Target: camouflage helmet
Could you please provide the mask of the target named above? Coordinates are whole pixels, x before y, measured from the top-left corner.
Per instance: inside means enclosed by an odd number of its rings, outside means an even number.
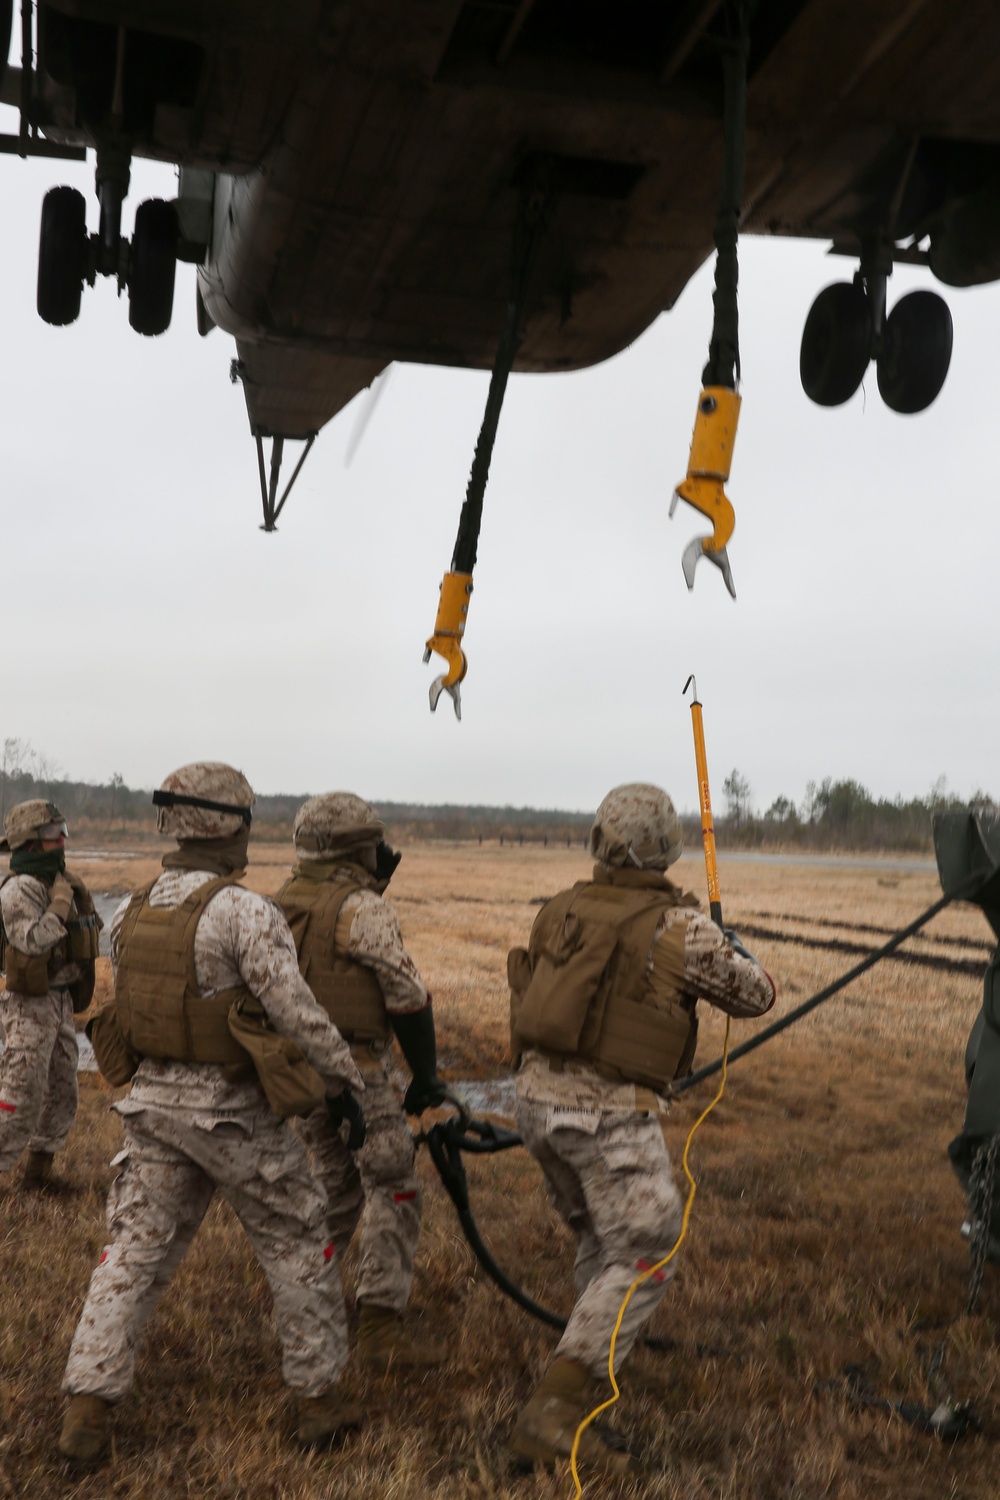
[[[679,857],[683,849],[681,824],[670,798],[663,790],[651,784],[635,783],[619,786],[608,793],[598,809],[590,836],[590,852],[599,863],[610,868],[630,866],[650,870],[664,870]]]
[[[361,850],[373,849],[384,838],[385,826],[373,808],[361,798],[353,793],[340,791],[324,793],[309,799],[299,808],[294,821],[293,836],[296,853],[302,861],[320,861],[340,854],[356,859]]]
[[[16,805],[7,811],[4,822],[4,837],[0,842],[0,851],[4,852],[20,848],[40,838],[55,838],[68,832],[63,816],[54,803],[41,799],[34,799]]]
[[[151,799],[157,808],[157,827],[159,832],[179,840],[229,838],[250,824],[252,807],[256,799],[252,789],[243,774],[224,762],[193,762],[169,774]]]

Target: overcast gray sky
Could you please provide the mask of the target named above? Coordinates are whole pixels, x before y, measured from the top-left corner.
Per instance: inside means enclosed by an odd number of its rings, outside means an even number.
[[[349,470],[343,464],[357,403],[322,431],[274,536],[262,534],[255,454],[241,389],[227,379],[234,343],[218,330],[202,341],[195,330],[193,268],[179,267],[173,324],[158,340],[136,336],[110,282],[85,291],[80,321],[65,330],[45,326],[34,311],[39,208],[46,187],[69,181],[87,193],[94,228],[93,167],[5,158],[0,243],[4,357],[0,369],[4,610],[0,733],[29,741],[67,776],[153,786],[176,764],[202,757],[234,761],[264,793],[350,787],[373,799],[525,804],[591,810],[611,784],[642,778],[665,784],[683,809],[697,806],[690,712],[681,688],[693,671],[702,700],[714,801],[734,766],[748,778],[760,810],[780,794],[801,802],[808,779],[855,777],[876,795],[925,794],[940,775],[960,794],[1000,789],[995,688],[998,509],[992,391],[1000,324],[1000,290],[946,291],[955,319],[955,353],[945,390],[926,414],[905,419],[883,407],[871,369],[865,390],[837,411],[812,407],[800,389],[797,364],[802,323],[815,293],[854,270],[819,244],[741,241],[742,414],[729,490],[738,520],[729,551],[739,600],[705,562],[689,595],[679,567],[684,545],[708,526],[685,505],[668,521],[670,492],[683,475],[712,318],[710,262],[686,289],[677,307],[614,361],[574,376],[512,377],[495,448],[465,644],[470,663],[459,725],[446,698],[432,717],[426,691],[440,664],[423,666],[485,401],[487,374],[398,365]],[[171,169],[136,163],[123,229],[144,196],[174,196]],[[904,267],[890,279],[889,302],[931,277]]]

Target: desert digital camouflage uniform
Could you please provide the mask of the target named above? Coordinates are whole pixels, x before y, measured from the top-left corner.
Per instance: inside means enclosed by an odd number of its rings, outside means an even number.
[[[403,1330],[402,1317],[410,1296],[422,1214],[422,1193],[415,1170],[415,1142],[405,1119],[441,1101],[443,1088],[436,1076],[436,1039],[430,996],[403,942],[395,910],[382,896],[400,857],[384,842],[384,824],[370,805],[352,792],[327,792],[310,799],[297,811],[293,833],[298,864],[277,896],[293,929],[302,967],[319,1001],[350,1042],[352,1054],[364,1077],[366,1138],[362,1149],[352,1152],[321,1109],[313,1112],[300,1126],[328,1198],[328,1224],[336,1246],[344,1250],[360,1224],[360,1255],[356,1294],[360,1309],[357,1356],[362,1365],[380,1372],[390,1364],[424,1366],[442,1362],[444,1352],[421,1334],[414,1339]],[[402,1105],[391,1082],[389,1047],[394,1034],[413,1075]]]
[[[578,1299],[556,1353],[583,1363],[596,1377],[607,1373],[611,1333],[625,1293],[640,1271],[668,1254],[680,1231],[683,1202],[673,1180],[659,1119],[667,1104],[647,1088],[606,1080],[584,1062],[566,1063],[558,1073],[538,1051],[525,1053],[516,1080],[518,1126],[526,1145],[543,1167],[551,1201],[579,1238],[574,1277]],[[646,965],[654,998],[659,985],[677,984],[689,997],[705,1000],[735,1017],[754,1017],[767,1010],[774,998],[773,982],[757,964],[735,952],[713,921],[697,910],[677,908],[664,914]],[[661,1299],[675,1272],[676,1259],[633,1293],[616,1341],[616,1368],[624,1360],[639,1331]],[[678,971],[660,938],[670,927],[684,927],[683,967]]]
[[[0,996],[0,1027],[5,1045],[0,1060],[0,1173],[14,1167],[26,1145],[32,1151],[52,1155],[62,1149],[75,1117],[78,1100],[78,1047],[69,986],[81,977],[79,965],[73,962],[56,969],[51,975],[49,994],[42,996],[23,995],[7,989]],[[41,880],[28,876],[11,876],[0,891],[4,926],[11,944],[29,956],[43,956],[67,937],[66,928],[56,915],[48,911],[49,890]]]
[[[327,1196],[327,1223],[331,1237],[341,1251],[346,1249],[360,1223],[360,1254],[356,1292],[357,1300],[402,1313],[409,1299],[422,1215],[422,1191],[414,1169],[415,1144],[390,1077],[390,1054],[361,1044],[350,1048],[364,1081],[365,1145],[352,1154],[322,1109],[314,1112],[300,1126]],[[335,949],[375,972],[389,1015],[409,1014],[426,1008],[428,993],[403,940],[395,911],[374,888],[374,878],[354,865],[334,866],[334,878],[371,883],[372,888],[351,893],[340,910],[334,935]]]
[[[108,1205],[110,1240],[93,1275],[66,1369],[64,1388],[70,1394],[89,1393],[115,1403],[131,1389],[138,1336],[200,1225],[217,1187],[229,1200],[247,1232],[271,1284],[287,1385],[305,1396],[316,1396],[336,1381],[347,1359],[347,1338],[337,1264],[324,1228],[325,1198],[312,1179],[304,1150],[289,1127],[274,1115],[255,1080],[230,1083],[219,1066],[144,1059],[127,1096],[113,1106],[125,1121],[125,1142]],[[201,992],[208,997],[243,983],[260,999],[275,1027],[292,1037],[335,1094],[347,1082],[361,1084],[346,1047],[300,977],[291,936],[279,910],[267,899],[233,885],[215,894],[204,912],[195,935],[195,968]],[[152,907],[177,907],[212,875],[174,870],[159,878],[149,898]],[[128,900],[117,909],[111,925],[112,961],[117,963],[117,941]]]
[[[272,1111],[255,1077],[231,1082],[222,1066],[146,1058],[140,1062],[129,1094],[112,1107],[124,1118],[125,1138],[108,1204],[109,1240],[94,1271],[66,1367],[63,1388],[72,1397],[96,1397],[113,1404],[130,1390],[140,1333],[196,1233],[217,1188],[230,1202],[251,1242],[271,1287],[285,1382],[303,1403],[326,1396],[339,1378],[347,1359],[347,1331],[338,1264],[325,1227],[325,1195],[313,1178],[302,1142]],[[193,956],[199,991],[206,998],[243,985],[259,1000],[275,1028],[292,1039],[326,1084],[329,1097],[364,1086],[346,1045],[300,976],[293,939],[280,909],[271,900],[231,884],[213,895],[196,925]],[[150,890],[151,908],[176,908],[215,875],[203,869],[169,868]],[[233,825],[213,813],[184,811],[206,839],[223,838]],[[125,900],[111,919],[111,953],[117,974],[120,930],[130,902]],[[175,772],[165,785],[203,787],[205,762],[196,764],[197,777]],[[69,1414],[60,1446],[71,1458],[94,1456],[66,1445]],[[168,818],[160,811],[160,831],[172,831]]]
[[[661,1093],[583,1059],[528,1047],[522,1052],[516,1082],[518,1129],[542,1168],[550,1200],[578,1239],[575,1266],[576,1301],[552,1364],[514,1428],[512,1447],[521,1459],[547,1463],[568,1455],[578,1423],[611,1390],[607,1378],[611,1339],[621,1305],[635,1279],[670,1253],[680,1233],[684,1204],[675,1184],[660,1122],[667,1105]],[[694,1002],[703,999],[734,1016],[755,1017],[771,1007],[775,991],[771,979],[734,938],[737,947],[661,874],[681,853],[680,825],[669,799],[660,789],[641,784],[615,789],[601,805],[591,836],[595,881],[661,891],[670,903],[656,922],[644,966],[644,1005],[691,1015],[690,1036],[678,1049],[679,1070],[687,1071],[694,1056]],[[674,1260],[633,1292],[615,1342],[617,1372],[674,1274]],[[627,1472],[629,1458],[604,1448],[598,1435],[585,1430],[580,1456],[612,1472]]]
[[[0,1173],[12,1169],[27,1146],[29,1166],[36,1169],[31,1181],[43,1184],[53,1155],[63,1147],[75,1117],[78,1100],[78,1048],[70,986],[81,980],[81,966],[73,960],[48,968],[48,994],[22,994],[10,982],[0,995],[0,1038],[5,1044],[0,1060]],[[43,958],[68,940],[65,921],[51,908],[52,890],[45,881],[30,874],[13,874],[4,880],[0,893],[4,931],[10,946],[29,959]],[[63,821],[53,804],[39,800],[14,806],[7,814],[6,829],[13,851],[20,849],[47,824]]]

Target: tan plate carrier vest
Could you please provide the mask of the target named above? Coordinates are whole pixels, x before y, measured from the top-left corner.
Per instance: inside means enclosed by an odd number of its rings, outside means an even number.
[[[154,882],[135,893],[120,927],[115,995],[115,1006],[119,1028],[127,1045],[136,1056],[175,1061],[231,1065],[231,1078],[255,1075],[249,1054],[232,1036],[227,1018],[234,1002],[250,1013],[262,1011],[259,1002],[245,986],[231,988],[211,997],[201,997],[195,970],[194,941],[198,921],[215,893],[237,882],[235,877],[227,876],[205,882],[178,907],[152,907],[148,901]]]
[[[367,888],[359,883],[336,875],[315,876],[295,873],[276,895],[294,936],[301,973],[317,1000],[349,1044],[388,1043],[392,1034],[382,990],[374,971],[335,949],[334,939],[337,920],[344,903],[353,892]]]
[[[534,922],[527,949],[513,949],[508,957],[508,976],[511,986],[511,1044],[515,1061],[529,1047],[551,1058],[584,1060],[609,1079],[640,1084],[661,1092],[675,1077],[690,1070],[698,1033],[693,1001],[677,986],[672,993],[660,985],[654,995],[647,968],[654,936],[664,912],[678,906],[697,906],[696,898],[683,894],[655,872],[613,871],[602,880],[580,883],[547,902]],[[676,945],[675,972],[683,973],[684,922],[665,930],[657,942]]]
[[[64,925],[68,935],[44,954],[29,956],[10,943],[0,919],[0,967],[5,971],[7,990],[30,996],[44,996],[50,992],[52,975],[71,962],[81,964],[84,978],[70,989],[89,983],[89,997],[93,992],[94,963],[99,953],[99,924],[95,906],[88,890],[79,878],[67,873],[66,877],[73,886],[74,900]],[[7,875],[0,883],[0,889],[14,876]]]

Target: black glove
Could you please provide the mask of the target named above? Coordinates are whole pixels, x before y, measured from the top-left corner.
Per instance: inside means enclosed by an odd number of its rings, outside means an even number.
[[[376,846],[376,857],[375,876],[384,891],[402,858],[401,854],[393,850],[385,840],[381,840]]]
[[[329,1118],[334,1125],[338,1126],[346,1120],[350,1123],[346,1143],[349,1150],[353,1152],[359,1151],[364,1145],[366,1137],[366,1125],[362,1108],[349,1089],[345,1087],[341,1094],[334,1096],[328,1096],[326,1100]]]
[[[436,1041],[432,1008],[429,1002],[425,1008],[417,1012],[389,1015],[390,1022],[413,1077],[404,1097],[404,1109],[407,1114],[416,1115],[444,1101],[446,1086],[437,1076]]]
[[[759,961],[745,946],[733,928],[723,928],[723,934],[730,946],[736,953],[754,963],[759,965]]]

